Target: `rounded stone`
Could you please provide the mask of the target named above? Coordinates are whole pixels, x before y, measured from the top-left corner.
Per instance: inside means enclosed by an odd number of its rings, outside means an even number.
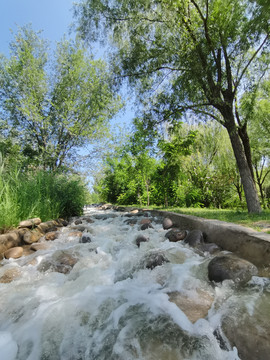
[[[150,223],[146,223],[141,226],[141,230],[145,230],[149,228],[153,228],[152,224]]]
[[[177,229],[170,229],[165,235],[166,239],[167,237],[169,241],[174,242],[180,241],[186,238],[187,232],[188,231]]]
[[[214,258],[209,262],[208,267],[208,277],[210,281],[219,282],[226,280],[232,280],[237,283],[245,283],[249,281],[251,277],[257,275],[258,271],[255,265],[246,260],[237,257],[237,256],[231,254],[227,254],[229,255],[218,256]]]
[[[89,234],[85,233],[86,234],[83,234],[79,242],[82,243],[89,243],[91,242],[91,238]]]
[[[59,234],[58,232],[53,231],[51,232],[46,233],[45,238],[47,241],[52,241],[58,238]]]
[[[13,258],[20,258],[23,254],[23,248],[21,247],[15,247],[10,249],[6,251],[5,251],[4,255],[6,259]]]
[[[149,240],[149,238],[148,238],[143,235],[138,235],[135,241],[137,246],[140,247],[140,243],[143,242],[148,242]]]
[[[163,229],[167,230],[168,229],[172,228],[173,227],[173,223],[171,219],[166,217],[167,218],[164,218],[162,225],[163,225]]]
[[[198,245],[199,244],[203,243],[204,239],[203,237],[203,233],[199,230],[191,230],[187,235],[185,239],[184,240],[189,246],[194,247]]]

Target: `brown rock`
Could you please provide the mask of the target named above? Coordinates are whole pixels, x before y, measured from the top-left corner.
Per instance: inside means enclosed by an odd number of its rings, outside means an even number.
[[[56,229],[57,231],[57,225],[58,225],[57,221],[46,221],[48,222],[44,222],[38,225],[37,229],[42,233],[44,233],[42,234],[46,233],[50,231],[54,231],[51,229]]]
[[[9,249],[20,245],[21,243],[21,235],[19,231],[18,230],[14,230],[14,231],[4,234],[0,235],[0,253],[4,253],[5,251]]]
[[[4,252],[4,255],[6,259],[13,258],[20,258],[23,254],[23,248],[21,247],[14,247]]]
[[[165,235],[166,239],[167,237],[169,241],[174,242],[180,241],[184,239],[185,239],[186,235],[187,235],[187,231],[173,228],[174,229],[169,230]]]
[[[81,237],[82,236],[82,232],[78,231],[71,231],[73,232],[68,233],[68,237]]]
[[[8,268],[0,278],[0,283],[9,283],[16,279],[20,277],[22,273],[21,272],[19,269],[15,268],[10,268],[9,270]]]
[[[19,228],[33,228],[35,226],[39,225],[41,223],[41,219],[39,218],[32,218],[34,219],[30,219],[22,221],[19,224]]]
[[[174,303],[182,310],[192,323],[194,323],[199,319],[207,317],[208,312],[211,307],[214,300],[214,296],[206,291],[200,289],[196,289],[196,293],[192,298],[179,292],[175,292],[169,293],[169,300]]]
[[[59,237],[59,233],[54,231],[46,233],[45,238],[47,241],[52,241],[58,238]]]
[[[49,248],[50,246],[46,243],[43,242],[39,243],[35,243],[31,245],[31,249],[35,251],[41,250],[45,250]]]
[[[23,236],[23,241],[27,244],[31,244],[38,241],[42,236],[42,234],[38,231],[32,231],[28,230]]]
[[[162,225],[163,225],[163,229],[167,230],[168,229],[172,228],[173,227],[173,223],[171,219],[169,218],[164,218]]]
[[[30,255],[34,253],[33,249],[31,249],[31,245],[26,245],[22,246],[23,248],[23,252],[22,256],[26,256]]]
[[[146,224],[150,224],[151,222],[151,220],[147,218],[144,218],[140,220],[139,224],[143,225]]]

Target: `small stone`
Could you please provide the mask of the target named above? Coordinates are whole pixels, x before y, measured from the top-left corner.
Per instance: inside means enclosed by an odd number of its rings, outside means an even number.
[[[74,221],[75,226],[76,225],[78,225],[82,224],[82,220],[80,219],[78,219]]]
[[[150,224],[151,222],[151,220],[147,218],[142,218],[144,219],[141,219],[139,223],[142,225],[146,224]]]
[[[4,255],[6,259],[13,258],[20,258],[23,254],[23,248],[21,247],[14,247],[10,249],[6,251],[5,251]]]
[[[148,242],[149,240],[149,238],[148,238],[143,235],[139,235],[139,237],[138,235],[135,241],[137,246],[140,247],[140,243],[143,242]]]
[[[149,228],[153,228],[153,227],[151,223],[147,224],[143,224],[141,227],[141,230],[145,230]]]
[[[147,256],[145,260],[145,266],[147,269],[151,269],[151,270],[158,266],[160,266],[164,263],[169,261],[165,256],[163,253],[159,252],[157,253],[153,253]]]
[[[83,234],[80,240],[80,243],[89,243],[91,242],[91,238],[89,234],[85,233],[86,234]]]
[[[82,237],[82,232],[78,231],[73,231],[69,233],[68,232],[68,237]]]

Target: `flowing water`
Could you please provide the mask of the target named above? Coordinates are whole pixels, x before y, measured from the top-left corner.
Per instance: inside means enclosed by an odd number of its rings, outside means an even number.
[[[143,235],[149,237],[150,241],[142,243],[139,249],[135,242],[137,235],[142,233],[138,224],[141,218],[135,214],[133,218],[114,211],[99,211],[93,208],[88,210],[88,215],[95,221],[89,224],[83,219],[84,233],[92,238],[90,243],[79,243],[79,239],[70,227],[62,228],[60,237],[54,241],[45,242],[50,247],[16,260],[3,260],[0,275],[11,269],[20,274],[11,283],[0,283],[0,359],[7,360],[82,360],[86,359],[97,360],[156,360],[201,359],[214,360],[225,359],[232,360],[239,359],[237,348],[230,346],[220,327],[222,318],[227,314],[231,316],[241,301],[241,309],[252,313],[255,305],[265,291],[265,281],[254,279],[244,292],[236,289],[229,281],[215,287],[207,279],[207,265],[211,256],[200,254],[181,242],[175,243],[167,241],[160,219],[155,218],[152,223],[154,228],[143,231]],[[153,254],[163,254],[170,261],[151,269],[145,266]],[[205,302],[208,304],[205,315],[192,320],[192,314],[202,311],[200,306]],[[137,224],[132,224],[132,219],[138,219]],[[234,322],[235,318],[229,320]]]

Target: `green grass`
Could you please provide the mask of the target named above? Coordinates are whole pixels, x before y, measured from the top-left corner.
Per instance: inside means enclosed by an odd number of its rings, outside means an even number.
[[[62,217],[66,218],[77,215],[81,215],[86,197],[86,189],[80,178],[77,176],[58,174],[52,172],[38,171],[26,172],[16,168],[12,169],[5,169],[3,163],[0,166],[0,232],[3,232],[12,227],[16,227],[21,220],[36,217],[40,217],[42,221],[45,221]]]

